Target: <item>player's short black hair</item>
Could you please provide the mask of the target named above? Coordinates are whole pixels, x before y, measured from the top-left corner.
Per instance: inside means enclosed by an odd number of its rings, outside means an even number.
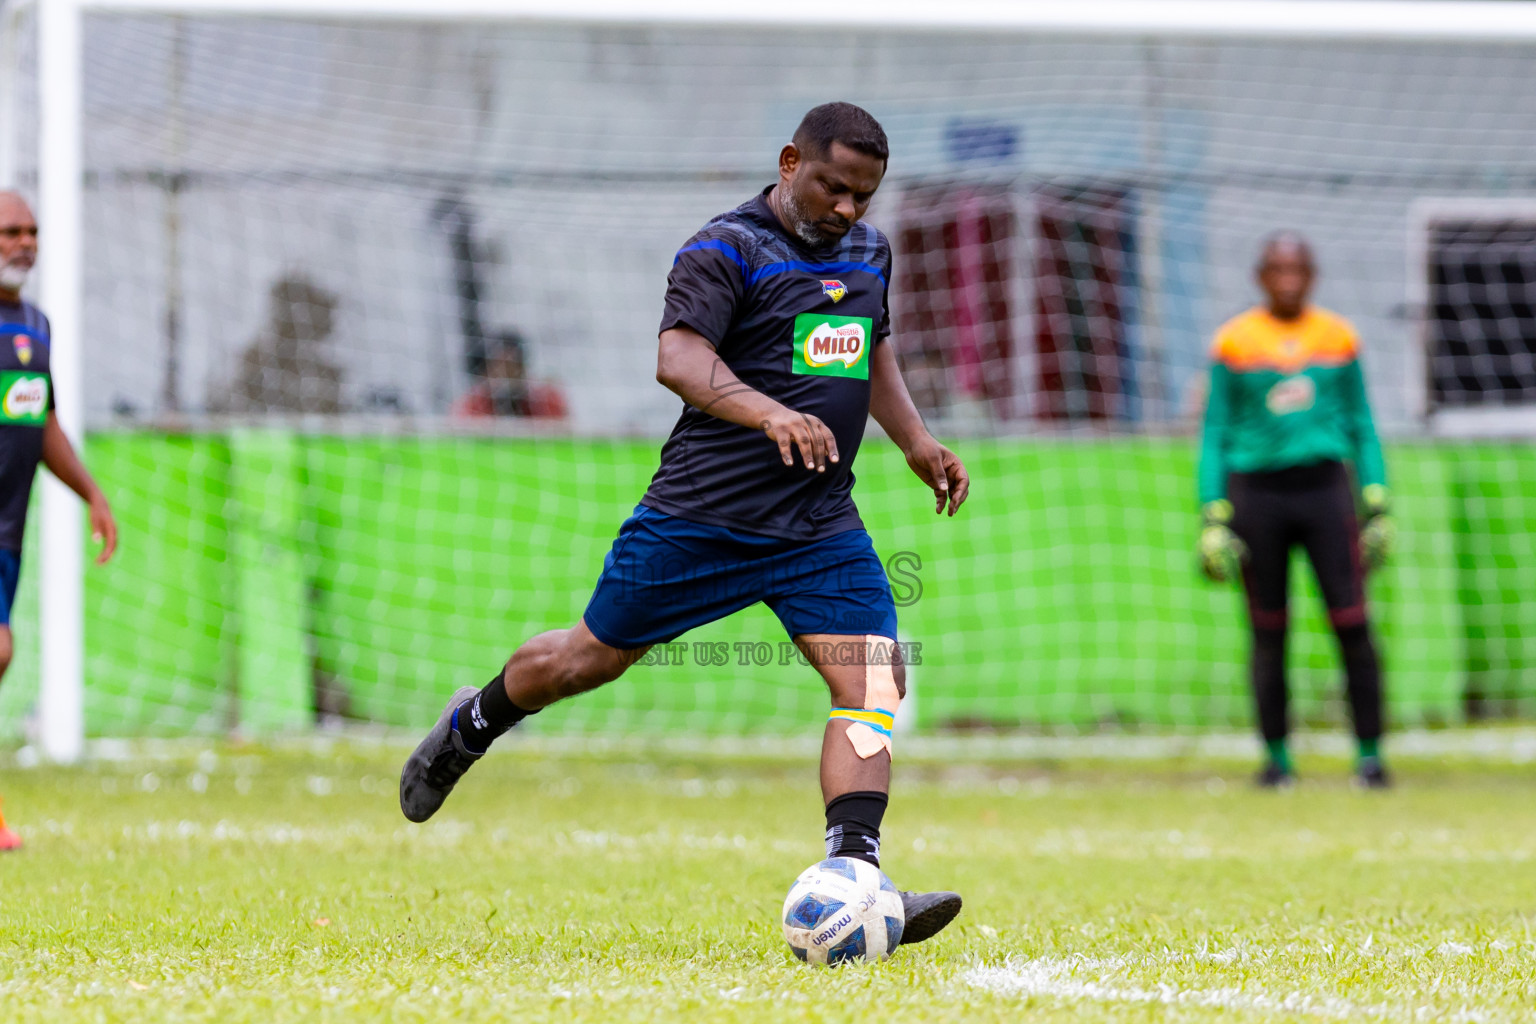
[[[835,142],[888,163],[889,147],[885,132],[877,120],[864,109],[848,102],[830,102],[813,108],[807,112],[795,132],[792,141],[806,158],[815,160],[824,159]]]
[[[1262,270],[1268,260],[1269,255],[1273,249],[1283,247],[1297,248],[1303,253],[1308,266],[1315,270],[1316,266],[1315,254],[1309,241],[1297,231],[1286,229],[1273,232],[1264,237],[1259,248],[1257,267]]]

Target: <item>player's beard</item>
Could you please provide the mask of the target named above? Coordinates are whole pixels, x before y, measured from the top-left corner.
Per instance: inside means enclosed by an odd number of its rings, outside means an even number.
[[[783,212],[790,222],[797,237],[813,249],[823,248],[836,239],[832,236],[821,230],[807,214],[790,189],[785,188],[780,202]]]
[[[0,264],[0,289],[12,292],[18,292],[24,284],[32,267],[14,263]]]

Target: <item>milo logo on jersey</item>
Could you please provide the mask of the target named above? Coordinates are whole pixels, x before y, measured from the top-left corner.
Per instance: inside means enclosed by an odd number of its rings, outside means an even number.
[[[872,342],[873,320],[862,317],[843,317],[820,314],[799,314],[794,322],[794,356],[792,369],[795,374],[806,374],[867,380],[869,376],[868,350]]]
[[[11,371],[0,374],[0,423],[41,426],[45,423],[49,405],[49,380],[46,375]]]
[[[1314,407],[1316,396],[1316,385],[1310,376],[1300,375],[1281,380],[1270,388],[1265,399],[1266,406],[1271,413],[1278,416],[1305,411]]]

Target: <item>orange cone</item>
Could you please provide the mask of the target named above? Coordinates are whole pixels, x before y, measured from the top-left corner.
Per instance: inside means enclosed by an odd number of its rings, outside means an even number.
[[[0,809],[0,852],[19,849],[22,845],[21,836],[6,826],[3,814],[3,809]]]

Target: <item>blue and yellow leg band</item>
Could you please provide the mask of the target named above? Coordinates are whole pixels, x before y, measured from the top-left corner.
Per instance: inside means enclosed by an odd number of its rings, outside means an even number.
[[[888,653],[884,660],[875,656],[880,645],[888,645],[893,642],[877,636],[867,636],[866,643],[871,655],[866,659],[865,708],[833,707],[828,719],[849,721],[846,734],[859,757],[867,759],[883,751],[889,754],[892,750],[892,732],[900,699]]]
[[[894,726],[895,713],[881,709],[866,709],[833,707],[829,714],[829,720],[845,720],[864,724],[879,734],[889,737]]]

